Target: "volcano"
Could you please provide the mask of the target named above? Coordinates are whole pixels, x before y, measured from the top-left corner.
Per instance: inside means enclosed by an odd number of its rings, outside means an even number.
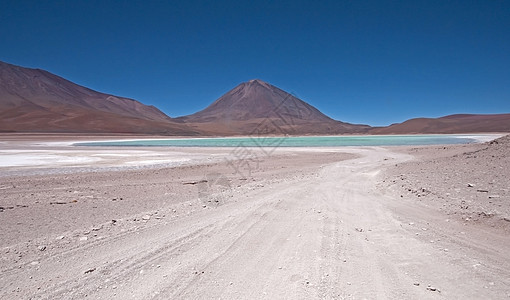
[[[240,84],[222,96],[205,109],[194,114],[174,119],[188,125],[196,130],[209,134],[233,135],[260,134],[272,134],[276,135],[285,134],[293,135],[308,134],[327,134],[364,133],[369,130],[371,126],[345,123],[331,119],[316,108],[287,92],[259,79],[255,79]]]

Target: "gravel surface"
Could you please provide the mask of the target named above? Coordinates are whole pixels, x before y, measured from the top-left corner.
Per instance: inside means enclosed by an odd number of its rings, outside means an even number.
[[[230,149],[188,149],[181,156],[176,149],[164,154],[168,150],[151,149],[147,156],[138,156],[129,149],[115,151],[126,156],[109,160],[103,149],[84,150],[62,146],[35,145],[29,138],[17,143],[16,139],[1,144],[0,150],[47,151],[64,151],[64,156],[102,155],[101,167],[81,161],[74,166],[67,161],[56,165],[28,165],[18,172],[12,167],[4,168],[0,189],[0,299],[400,299],[502,299],[510,297],[510,241],[505,220],[508,210],[508,137],[489,144],[436,147],[357,147],[321,149],[279,149],[269,156],[260,151],[241,158]],[[176,167],[153,162],[132,170],[125,162],[174,159],[186,156],[189,160]],[[69,171],[78,166],[79,172]]]

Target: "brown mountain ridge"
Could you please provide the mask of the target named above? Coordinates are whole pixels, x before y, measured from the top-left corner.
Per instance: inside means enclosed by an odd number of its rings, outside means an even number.
[[[394,124],[386,127],[378,128],[374,128],[369,132],[372,134],[452,134],[469,133],[510,132],[510,114],[457,114],[436,118],[417,118],[408,120],[402,123]]]
[[[203,110],[190,115],[172,119],[154,106],[149,106],[132,99],[101,93],[73,83],[63,78],[43,70],[20,67],[0,61],[0,132],[83,133],[114,133],[193,136],[268,135],[305,135],[322,134],[326,135],[349,134],[401,134],[503,132],[510,132],[510,114],[480,115],[454,115],[438,118],[418,118],[385,127],[373,128],[367,125],[350,124],[332,119],[302,100],[268,83],[258,79],[251,80],[240,84],[219,98]]]
[[[7,132],[55,132],[78,133],[130,133],[194,135],[199,134],[181,124],[175,123],[172,119],[155,107],[145,105],[135,100],[111,95],[98,92],[73,83],[65,79],[43,70],[25,68],[0,62],[0,131]]]

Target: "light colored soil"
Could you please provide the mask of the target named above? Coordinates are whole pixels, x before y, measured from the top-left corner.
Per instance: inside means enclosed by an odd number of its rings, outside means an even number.
[[[70,166],[44,167],[45,176],[33,167],[16,173],[11,169],[2,176],[1,206],[13,206],[0,212],[0,299],[191,299],[500,299],[510,297],[510,239],[503,226],[491,227],[492,223],[465,221],[453,204],[447,211],[430,195],[417,197],[413,191],[424,185],[426,176],[414,169],[417,165],[425,168],[426,161],[452,161],[449,157],[489,146],[471,145],[450,147],[444,153],[430,148],[383,148],[375,147],[307,150],[299,149],[280,149],[267,157],[258,151],[259,163],[250,174],[241,175],[223,160],[204,163],[202,155],[207,150],[221,157],[232,157],[231,149],[189,149],[190,161],[180,167],[146,166],[139,169],[125,168],[123,161],[109,161],[100,169],[80,164],[79,172],[67,172]],[[472,181],[476,189],[490,179]],[[395,182],[400,175],[405,175],[404,184]],[[442,173],[455,172],[456,163]],[[164,150],[152,149],[154,158]],[[68,147],[62,146],[56,150],[69,151]],[[496,190],[502,198],[508,195]],[[15,145],[3,145],[4,150]],[[436,181],[447,186],[450,182]]]
[[[461,220],[468,225],[472,223],[481,223],[510,232],[510,135],[487,143],[471,145],[453,146],[420,147],[408,149],[403,151],[416,157],[415,161],[398,165],[390,171],[385,181],[393,186],[393,190],[402,197],[409,198],[441,211],[453,218]]]

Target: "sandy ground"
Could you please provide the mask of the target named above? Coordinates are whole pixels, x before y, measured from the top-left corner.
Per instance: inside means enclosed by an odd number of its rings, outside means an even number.
[[[70,137],[45,139],[41,137],[8,137],[0,142],[0,247],[0,299],[410,299],[510,299],[509,183],[509,139],[503,138],[492,144],[431,147],[387,147],[296,149],[274,149],[270,154],[262,150],[177,148],[71,148],[65,144]]]

